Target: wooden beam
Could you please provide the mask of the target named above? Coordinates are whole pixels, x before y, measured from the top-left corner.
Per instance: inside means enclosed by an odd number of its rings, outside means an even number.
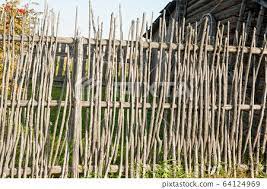
[[[51,174],[56,176],[61,174],[63,170],[62,166],[54,166],[49,170],[51,170]],[[8,169],[4,170],[4,175],[5,173],[6,177],[9,177],[13,171],[13,175],[16,176],[18,175],[18,169],[16,168],[12,169]],[[109,173],[118,173],[120,167],[118,166],[120,165],[110,165]],[[245,171],[249,170],[249,168],[247,165],[241,164],[243,165],[238,165],[238,168]],[[32,172],[32,168],[31,167],[27,167],[26,170],[26,176],[31,176]],[[84,169],[82,165],[79,165],[78,168],[78,173],[81,174],[83,173]],[[152,170],[152,166],[147,164],[147,165],[144,166],[144,168],[146,171],[150,171]],[[89,171],[92,172],[95,166],[94,165],[90,165],[92,166],[89,166]],[[122,171],[124,174],[125,170],[125,168],[123,165],[122,167]],[[22,168],[21,171],[23,174],[25,171],[25,169]],[[69,172],[73,171],[70,167],[69,169]],[[158,164],[156,164],[156,167],[161,166]],[[262,168],[263,170],[263,167]]]
[[[128,109],[131,107],[131,103],[129,102],[111,102],[101,101],[100,106],[103,108],[108,108],[106,107],[114,108],[112,107],[119,108],[124,108]],[[28,100],[21,100],[20,103],[14,103],[15,106],[24,107],[26,107],[30,105],[33,106],[38,106],[38,102],[37,101],[31,102]],[[252,105],[254,106],[248,105],[240,105],[240,109],[243,110],[251,110],[252,108],[255,110],[262,110],[262,105]],[[63,107],[65,103],[64,101],[58,101],[54,100],[49,103],[50,107],[55,107],[59,106]],[[87,101],[80,101],[80,103],[81,107],[88,108],[96,105],[95,103],[91,104],[91,102]],[[176,104],[172,105],[171,103],[164,103],[163,106],[164,109],[169,109],[173,107],[176,109],[179,106]],[[229,104],[230,105],[222,106],[222,109],[228,110],[232,110],[233,108],[233,106]],[[136,108],[140,109],[144,107],[144,104],[142,103],[136,103]],[[153,105],[151,104],[153,103],[146,103],[145,107],[147,108],[145,109],[151,109]],[[6,102],[6,103],[8,107],[11,107],[12,103],[10,100]],[[47,101],[43,103],[44,107],[47,107],[48,105]],[[215,111],[217,108],[218,110],[218,106],[214,106]],[[155,108],[158,108],[157,104],[156,106],[155,104]],[[213,107],[211,106],[208,108],[210,109]],[[199,109],[199,107],[195,107],[198,109]],[[267,109],[267,107],[264,108]]]
[[[143,41],[141,42],[144,49],[152,48],[153,49],[160,49],[162,46],[162,49],[166,50],[170,49],[170,46],[173,50],[177,50],[178,49],[178,45],[173,43],[171,45],[170,43],[150,42]],[[248,53],[252,50],[252,54],[263,54],[263,55],[267,54],[267,50],[264,50],[263,52],[263,48],[256,48],[244,47],[244,53]],[[127,45],[129,42],[125,40],[121,41],[117,40],[114,40],[114,45],[117,46],[127,47]],[[89,41],[91,45],[95,45],[97,44],[97,40],[93,39],[88,40],[87,38],[83,38],[84,44],[84,45],[88,44]],[[238,51],[238,47],[236,46],[229,46],[229,53],[235,53]],[[107,46],[109,42],[109,40],[107,39],[104,39],[100,41],[103,46]],[[207,45],[207,50],[208,52],[212,52],[214,51],[214,47],[211,45]],[[68,42],[72,41],[68,38],[62,38],[61,42],[62,41],[63,41],[67,44],[71,44]],[[199,46],[197,45],[193,46],[192,44],[190,47],[191,50],[198,50],[199,48]],[[180,46],[180,50],[184,50],[186,48],[185,47],[182,43]],[[16,40],[20,41],[20,37],[16,36],[15,35],[15,40]],[[0,35],[0,41],[3,40],[3,35]],[[10,37],[10,41],[12,38],[13,37]],[[223,45],[221,48],[223,49]],[[63,55],[66,53],[62,53]],[[52,37],[51,40],[53,40]],[[34,40],[37,41],[39,40]]]

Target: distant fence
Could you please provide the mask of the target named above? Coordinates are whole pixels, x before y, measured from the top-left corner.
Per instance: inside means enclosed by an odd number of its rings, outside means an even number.
[[[30,177],[34,178],[61,177],[160,177],[162,171],[171,170],[171,177],[179,177],[182,172],[184,177],[206,177],[227,176],[238,177],[241,173],[247,176],[256,177],[266,174],[267,156],[267,118],[266,107],[267,85],[267,50],[265,41],[262,47],[256,47],[256,31],[249,39],[245,29],[239,36],[234,45],[230,44],[229,27],[219,26],[216,35],[212,41],[207,23],[200,30],[192,26],[184,27],[173,22],[166,26],[165,19],[161,20],[157,42],[152,42],[147,37],[143,37],[145,22],[139,25],[138,21],[132,23],[128,40],[115,40],[116,28],[115,20],[112,16],[109,40],[102,39],[102,29],[101,24],[90,39],[81,37],[71,38],[49,37],[45,34],[32,37],[1,35],[2,60],[0,108],[0,177]],[[13,52],[14,40],[22,44],[19,55]],[[61,85],[55,85],[59,80]]]

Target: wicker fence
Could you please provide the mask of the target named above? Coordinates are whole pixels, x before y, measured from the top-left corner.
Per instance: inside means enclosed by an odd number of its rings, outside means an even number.
[[[201,26],[181,26],[174,22],[166,24],[165,19],[161,20],[157,39],[154,43],[148,37],[150,32],[144,18],[142,24],[138,21],[132,22],[128,39],[124,41],[120,25],[120,40],[116,39],[117,24],[113,15],[111,19],[109,40],[102,39],[103,27],[99,22],[97,26],[91,25],[94,34],[88,38],[77,37],[73,38],[63,38],[48,35],[45,31],[52,25],[48,19],[44,20],[38,36],[12,36],[12,32],[2,33],[1,40],[3,71],[1,77],[0,116],[0,177],[29,177],[36,178],[61,177],[161,177],[160,171],[170,171],[172,176],[208,177],[225,176],[238,177],[242,171],[246,176],[257,177],[266,174],[267,156],[267,119],[266,106],[267,84],[267,49],[265,40],[262,47],[256,47],[257,36],[255,31],[249,36],[245,26],[233,44],[230,42],[229,26],[219,25],[216,36],[210,36],[209,27],[206,20]],[[12,50],[16,44],[21,44],[19,53]],[[146,30],[147,35],[143,36]]]

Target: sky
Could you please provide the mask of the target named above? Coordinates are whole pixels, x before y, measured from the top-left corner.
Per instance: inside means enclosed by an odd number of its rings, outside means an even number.
[[[137,18],[141,18],[145,11],[147,19],[150,23],[152,11],[154,15],[154,19],[159,15],[159,11],[161,11],[170,0],[92,0],[92,4],[95,16],[95,18],[99,17],[102,22],[103,20],[104,32],[106,38],[109,28],[110,15],[113,11],[116,17],[118,16],[119,8],[120,3],[122,8],[123,26],[124,34],[128,33],[128,29],[132,20]],[[78,24],[80,31],[83,36],[88,36],[88,0],[47,0],[50,9],[54,9],[55,12],[60,12],[60,19],[59,36],[74,36],[75,15],[75,11],[78,6]],[[43,10],[44,4],[44,0],[32,0],[30,1],[39,3],[38,7],[37,5],[32,7],[39,11]],[[31,0],[22,0],[23,5]],[[6,0],[0,0],[1,5]]]

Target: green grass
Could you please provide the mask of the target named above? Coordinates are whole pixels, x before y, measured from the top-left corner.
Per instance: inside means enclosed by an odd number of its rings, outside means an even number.
[[[148,169],[145,175],[145,178],[152,178],[153,176],[157,178],[193,178],[195,173],[186,174],[184,168],[180,166],[174,166],[171,161],[162,162],[158,165],[154,171]],[[60,126],[62,122],[63,108],[60,109],[60,112],[57,107],[53,107],[55,108],[51,108],[51,115],[50,120],[53,126],[55,124],[57,116],[59,111],[59,115],[58,130]],[[205,177],[210,178],[233,178],[235,173],[231,172],[230,174],[221,168],[218,174],[210,175],[206,174]],[[52,92],[52,100],[59,100],[63,92],[63,101],[65,98],[65,91],[59,86],[54,86]],[[86,123],[86,112],[87,108],[82,108],[82,132],[84,137],[85,128],[88,127],[88,123]],[[238,178],[251,178],[250,171],[246,171],[237,169],[236,173]],[[260,163],[259,168],[260,166],[258,178],[267,178],[267,174],[263,172],[261,168],[264,166]],[[149,128],[150,122],[152,110],[148,110],[146,116],[147,114],[147,124]],[[119,110],[116,108],[115,115],[115,130],[118,126],[118,114]],[[110,173],[109,176],[111,178],[117,178],[119,173]],[[117,161],[112,163],[119,164],[120,157],[120,153],[121,149],[118,149],[118,156]],[[157,159],[163,159],[163,153],[159,153]],[[104,109],[102,109],[101,121],[104,119]],[[63,159],[59,159],[58,163],[62,163]],[[92,174],[89,178],[93,178],[96,175]],[[139,166],[139,170],[142,170],[142,166]],[[152,101],[152,98],[149,98],[149,101]],[[53,127],[50,132],[53,133]],[[85,139],[83,138],[83,143],[85,143]],[[88,119],[90,119],[90,115],[88,115]],[[125,117],[127,116],[125,110]],[[138,174],[142,176],[142,173]],[[59,134],[57,130],[57,135]],[[162,137],[164,136],[159,136]]]

